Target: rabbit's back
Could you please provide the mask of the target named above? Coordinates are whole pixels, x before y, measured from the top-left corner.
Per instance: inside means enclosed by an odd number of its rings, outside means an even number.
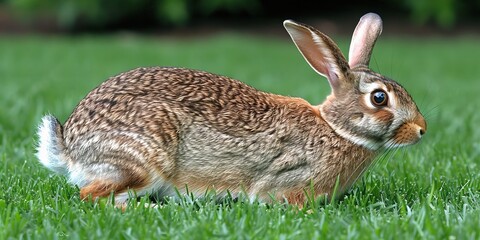
[[[108,128],[115,124],[120,124],[114,127],[122,127],[122,122],[132,127],[132,124],[144,128],[153,127],[152,121],[161,121],[162,125],[166,124],[161,118],[163,114],[174,119],[173,123],[187,124],[193,121],[204,121],[219,130],[231,134],[239,135],[262,131],[274,122],[279,110],[277,99],[283,97],[259,91],[239,81],[201,71],[178,68],[172,68],[152,67],[135,69],[111,78],[92,91],[81,101],[65,124],[65,128],[68,128],[77,135],[96,129]]]

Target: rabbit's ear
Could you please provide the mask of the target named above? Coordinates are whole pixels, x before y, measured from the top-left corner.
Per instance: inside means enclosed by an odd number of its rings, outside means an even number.
[[[382,21],[379,15],[372,13],[368,13],[363,16],[360,20],[355,29],[353,34],[350,46],[349,55],[349,65],[352,69],[353,67],[362,65],[368,67],[370,60],[371,54],[375,43],[378,37],[382,31]]]
[[[289,20],[285,20],[283,24],[293,41],[306,60],[314,70],[328,79],[331,87],[334,92],[341,87],[342,83],[341,81],[345,81],[350,69],[345,58],[336,44],[328,37],[312,27]]]

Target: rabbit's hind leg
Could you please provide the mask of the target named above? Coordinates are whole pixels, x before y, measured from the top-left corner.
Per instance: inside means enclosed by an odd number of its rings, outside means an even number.
[[[98,169],[102,168],[90,165],[90,171],[82,177],[89,179],[86,182],[80,189],[80,199],[85,200],[109,197],[113,192],[116,203],[122,203],[127,201],[128,197],[128,190],[136,191],[137,189],[141,189],[150,184],[149,174],[141,168],[133,166],[120,168],[114,167],[114,164],[108,167],[110,171],[107,173]]]

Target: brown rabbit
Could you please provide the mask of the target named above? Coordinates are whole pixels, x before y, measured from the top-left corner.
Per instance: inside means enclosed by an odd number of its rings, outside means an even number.
[[[398,83],[368,69],[369,61],[373,46],[382,29],[382,22],[378,15],[370,13],[362,17],[353,35],[348,62],[334,42],[324,34],[309,26],[287,20],[284,25],[297,47],[314,70],[328,79],[333,92],[321,105],[312,105],[302,99],[276,95],[259,91],[239,81],[201,71],[179,68],[156,67],[135,69],[110,78],[88,94],[77,106],[63,127],[54,116],[48,115],[43,118],[38,130],[39,142],[37,155],[43,165],[57,172],[67,175],[70,182],[79,186],[81,198],[109,196],[113,191],[117,204],[124,203],[128,198],[128,190],[134,190],[138,196],[150,193],[160,196],[176,196],[175,188],[182,193],[187,189],[196,196],[214,188],[217,192],[246,193],[250,198],[268,201],[271,196],[301,206],[305,200],[305,190],[313,189],[315,195],[332,196],[337,183],[337,194],[344,192],[370,164],[378,152],[384,149],[413,144],[420,140],[426,129],[426,123],[410,95]]]

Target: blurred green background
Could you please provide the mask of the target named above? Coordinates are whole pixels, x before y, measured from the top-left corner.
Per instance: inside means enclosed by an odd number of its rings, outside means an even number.
[[[480,113],[480,64],[479,1],[429,0],[421,1],[409,0],[401,2],[390,0],[333,2],[327,7],[323,1],[286,1],[256,0],[127,0],[123,1],[63,0],[0,0],[0,239],[192,239],[232,238],[237,239],[480,239]],[[351,34],[359,18],[366,12],[378,12],[384,20],[384,30],[373,52],[370,68],[400,82],[414,98],[428,122],[428,131],[420,143],[382,156],[370,170],[339,201],[301,210],[280,203],[269,206],[257,204],[201,202],[169,203],[158,209],[133,209],[124,213],[111,208],[105,208],[80,201],[77,187],[68,184],[65,177],[52,174],[38,162],[35,156],[36,127],[44,113],[51,113],[64,122],[78,103],[88,92],[110,76],[141,66],[178,66],[204,70],[238,79],[263,91],[304,98],[312,104],[320,104],[330,91],[327,81],[314,72],[303,59],[281,25],[284,19],[291,18],[313,26],[333,38],[346,54]]]
[[[106,30],[114,28],[141,28],[186,26],[210,19],[222,20],[229,19],[240,20],[269,18],[291,16],[340,16],[346,13],[372,11],[385,15],[399,15],[413,23],[420,25],[428,24],[445,28],[451,28],[473,20],[477,17],[480,10],[480,0],[375,0],[359,1],[353,0],[329,1],[302,1],[248,0],[125,0],[121,1],[103,0],[0,0],[0,16],[2,20],[22,21],[22,24],[47,27],[64,30]]]

